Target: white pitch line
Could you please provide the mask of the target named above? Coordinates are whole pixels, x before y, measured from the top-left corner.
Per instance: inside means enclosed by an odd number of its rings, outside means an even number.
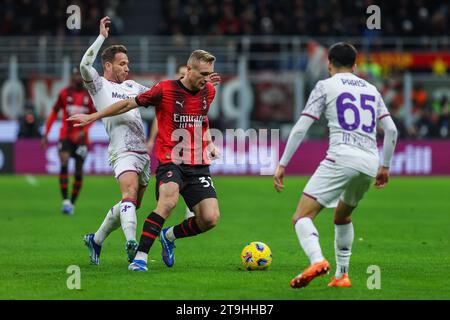
[[[26,175],[25,178],[28,184],[29,184],[34,187],[38,186],[39,184],[39,183],[35,176],[31,175]]]

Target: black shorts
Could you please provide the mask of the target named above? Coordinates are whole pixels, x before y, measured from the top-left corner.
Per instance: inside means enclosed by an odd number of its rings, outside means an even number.
[[[194,206],[203,200],[209,198],[217,198],[216,192],[210,175],[209,166],[207,165],[196,166],[180,165],[176,165],[172,163],[160,164],[156,171],[156,198],[158,201],[159,195],[159,186],[164,183],[173,182],[177,183],[179,185],[180,193],[184,199],[186,204],[191,211]]]
[[[80,160],[84,161],[86,157],[88,152],[88,148],[86,144],[74,144],[71,140],[67,139],[59,141],[58,146],[58,150],[61,152],[69,152],[71,157],[75,158],[76,160]]]

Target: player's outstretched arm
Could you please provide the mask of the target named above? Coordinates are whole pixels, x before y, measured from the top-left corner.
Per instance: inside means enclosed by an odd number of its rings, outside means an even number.
[[[134,99],[125,99],[127,100],[122,100],[115,103],[97,112],[90,114],[77,114],[70,117],[66,120],[76,122],[75,127],[83,127],[97,120],[107,117],[109,117],[125,113],[137,107],[138,106]]]
[[[396,127],[391,117],[388,116],[381,119],[381,124],[384,131],[383,151],[383,155],[382,164],[379,169],[374,184],[376,188],[382,188],[386,186],[388,182],[389,178],[389,170],[391,163],[392,156],[393,156],[397,140],[397,135],[398,135]]]
[[[285,166],[281,165],[278,165],[274,175],[274,186],[277,192],[281,192],[284,188],[284,183],[283,181],[285,173]]]
[[[98,73],[93,67],[96,57],[104,41],[109,35],[109,30],[110,18],[106,16],[100,20],[100,33],[95,41],[89,48],[85,53],[81,61],[80,66],[80,72],[83,79],[87,82],[93,81]]]
[[[283,180],[285,169],[293,155],[298,148],[305,136],[310,127],[315,120],[311,118],[306,116],[301,116],[300,118],[291,131],[282,157],[274,175],[274,186],[277,192],[280,192],[284,187]]]

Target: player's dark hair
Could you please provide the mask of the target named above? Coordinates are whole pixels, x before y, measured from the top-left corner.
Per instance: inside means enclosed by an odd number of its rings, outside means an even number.
[[[122,53],[127,54],[127,50],[125,46],[121,45],[112,45],[104,49],[101,56],[102,64],[103,65],[107,62],[112,62],[114,59],[116,54],[118,53]]]
[[[354,46],[348,43],[343,42],[339,42],[331,46],[328,51],[328,59],[332,65],[338,68],[342,67],[346,67],[351,68],[355,63],[358,52]]]

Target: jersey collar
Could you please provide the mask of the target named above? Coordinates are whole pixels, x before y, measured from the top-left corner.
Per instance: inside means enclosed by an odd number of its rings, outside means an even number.
[[[196,95],[200,90],[194,91],[189,89],[185,87],[181,81],[182,80],[176,80],[176,81],[181,88],[192,95]]]

